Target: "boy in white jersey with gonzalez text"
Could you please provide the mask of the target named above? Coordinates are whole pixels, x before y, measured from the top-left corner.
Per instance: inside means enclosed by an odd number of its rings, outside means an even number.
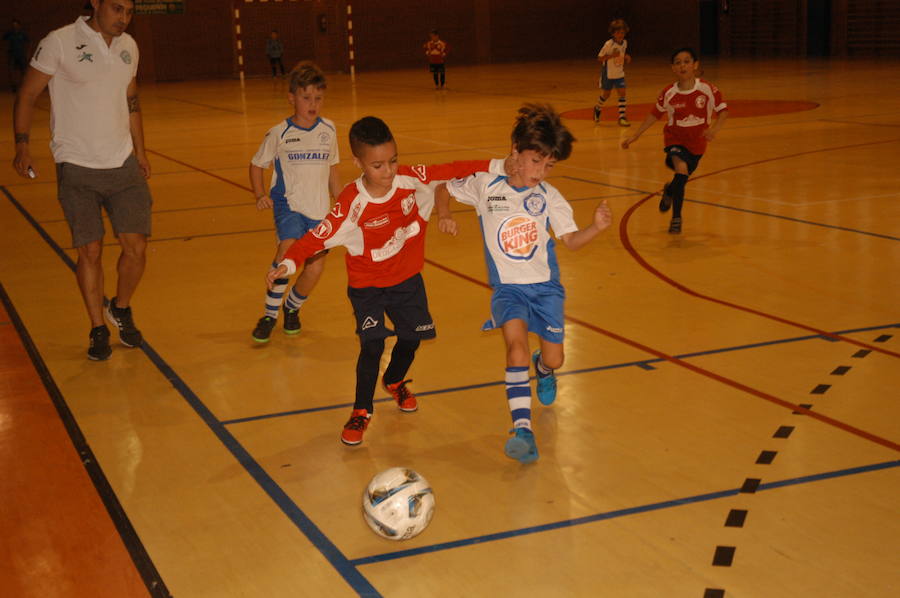
[[[267,274],[270,287],[278,280],[293,274],[297,265],[330,248],[342,245],[347,249],[348,296],[353,308],[360,345],[356,369],[356,395],[351,415],[341,432],[341,441],[348,445],[359,445],[372,417],[374,392],[387,337],[397,335],[388,365],[381,379],[382,385],[404,413],[418,410],[417,398],[406,385],[412,381],[405,379],[421,340],[436,338],[435,326],[429,312],[423,277],[425,234],[434,203],[433,182],[482,171],[503,172],[503,160],[458,162],[434,166],[401,166],[398,162],[397,146],[387,125],[379,119],[369,115],[352,124],[349,137],[355,165],[362,170],[362,175],[343,189],[332,209],[321,223],[287,250],[280,264]],[[394,330],[387,328],[385,316],[391,319]]]
[[[320,116],[326,85],[325,74],[311,62],[302,62],[291,72],[288,99],[294,110],[294,115],[271,128],[251,161],[249,174],[258,210],[272,208],[276,227],[277,245],[273,266],[279,262],[287,249],[308,231],[315,228],[330,209],[330,196],[337,197],[341,189],[337,168],[340,159],[334,122]],[[289,278],[279,278],[267,292],[264,314],[253,331],[252,338],[259,343],[268,342],[283,303],[285,334],[292,335],[300,332],[299,309],[323,273],[326,251],[306,260],[302,271],[285,299]],[[263,183],[264,169],[275,165],[270,187],[266,193]]]
[[[612,214],[605,200],[596,208],[591,224],[580,231],[574,221],[572,208],[557,189],[543,181],[556,162],[569,157],[574,139],[551,106],[526,104],[519,111],[512,134],[511,175],[504,176],[479,173],[464,179],[455,179],[437,188],[434,198],[441,231],[455,236],[459,227],[450,214],[449,201],[451,194],[461,203],[475,206],[481,226],[492,294],[490,319],[482,329],[501,328],[506,346],[506,395],[513,422],[512,435],[505,444],[506,455],[523,463],[537,461],[538,452],[531,426],[531,392],[529,380],[529,359],[534,363],[537,376],[537,393],[541,404],[548,405],[556,399],[556,381],[553,371],[563,365],[564,313],[564,294],[550,231],[572,251],[582,247],[611,225]],[[530,355],[528,335],[530,331],[540,336],[540,348]]]
[[[696,169],[709,141],[713,140],[727,118],[728,110],[721,93],[714,85],[698,77],[699,61],[693,49],[685,47],[675,51],[671,56],[672,69],[677,78],[676,82],[666,87],[660,94],[655,105],[635,134],[622,142],[622,148],[626,149],[660,118],[665,115],[668,119],[664,129],[664,151],[666,155],[666,165],[675,172],[672,181],[665,185],[659,205],[660,212],[667,212],[671,206],[673,210],[668,233],[679,234],[682,229],[681,213],[684,197],[684,189],[689,176]],[[713,125],[712,118],[714,112],[717,116]]]

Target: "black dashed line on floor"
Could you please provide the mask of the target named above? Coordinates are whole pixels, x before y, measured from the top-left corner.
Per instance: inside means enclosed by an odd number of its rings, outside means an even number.
[[[722,567],[730,567],[733,563],[736,550],[736,546],[724,546],[720,545],[715,548],[712,565]],[[735,528],[743,528],[748,515],[748,509],[730,509],[723,526]],[[761,483],[761,478],[746,478],[739,491],[742,494],[755,494]],[[762,450],[754,463],[760,465],[771,465],[779,452],[772,450]],[[788,439],[796,428],[793,426],[782,425],[777,428],[772,437],[782,439]],[[725,590],[719,588],[705,588],[703,598],[725,598]],[[829,374],[835,376],[844,376],[851,370],[853,366],[842,365],[834,368]],[[831,384],[818,384],[809,393],[815,395],[823,395],[831,388]],[[869,354],[871,350],[859,350],[851,357],[862,358]],[[880,335],[874,342],[887,342],[893,335]],[[812,409],[813,404],[800,403],[799,408],[806,410]],[[792,411],[796,416],[804,413],[801,411]]]
[[[772,463],[778,451],[762,450],[755,463],[758,464],[763,464],[767,465]]]
[[[717,546],[713,558],[712,565],[715,566],[730,567],[733,562],[736,547],[732,546]]]
[[[780,426],[773,435],[773,438],[783,438],[785,439],[789,437],[796,427],[792,426]]]
[[[739,492],[742,493],[747,493],[751,494],[756,492],[762,480],[758,478],[747,478],[742,485]]]
[[[743,509],[731,509],[726,519],[725,524],[726,527],[735,527],[739,528],[743,527],[747,517],[748,511]]]

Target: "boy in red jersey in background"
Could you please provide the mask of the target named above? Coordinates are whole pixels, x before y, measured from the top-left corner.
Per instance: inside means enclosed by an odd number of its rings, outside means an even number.
[[[634,142],[663,115],[668,116],[664,131],[664,150],[666,154],[666,165],[675,172],[672,181],[665,185],[659,208],[662,213],[674,208],[668,233],[680,234],[682,225],[681,211],[684,198],[684,188],[690,174],[694,172],[706,149],[707,143],[713,140],[727,118],[727,105],[718,89],[710,83],[698,77],[699,61],[693,49],[687,47],[676,50],[672,55],[672,69],[678,80],[664,89],[659,96],[656,104],[635,134],[622,142],[622,148],[627,149]],[[717,117],[712,124],[712,114],[717,113]]]
[[[437,30],[430,31],[430,40],[424,44],[425,54],[429,61],[429,68],[433,76],[435,89],[443,89],[445,82],[445,61],[449,48],[445,41],[440,39]]]
[[[320,251],[341,245],[347,248],[348,296],[353,307],[360,344],[357,366],[356,397],[351,415],[341,434],[341,441],[348,445],[359,445],[373,413],[373,397],[386,338],[396,334],[397,340],[381,383],[405,413],[418,409],[416,398],[407,386],[406,376],[421,340],[436,338],[435,327],[429,312],[424,282],[420,273],[424,264],[425,231],[434,205],[433,183],[482,171],[503,174],[503,160],[466,161],[434,166],[402,166],[398,164],[397,146],[387,125],[379,119],[369,115],[352,124],[349,136],[354,162],[363,174],[343,189],[331,211],[319,225],[293,244],[286,252],[281,263],[267,274],[270,287],[277,279],[292,275],[300,264]],[[386,327],[385,315],[393,322],[394,332]]]

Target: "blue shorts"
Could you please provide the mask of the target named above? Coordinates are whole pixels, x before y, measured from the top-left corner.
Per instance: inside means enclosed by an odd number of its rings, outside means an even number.
[[[601,74],[600,88],[604,90],[611,90],[615,88],[619,88],[623,89],[626,88],[625,78],[623,76],[622,78],[610,79],[606,77],[606,71],[604,68]]]
[[[301,238],[310,230],[314,229],[322,221],[309,218],[301,213],[290,210],[287,206],[279,208],[277,204],[273,208],[274,212],[276,233],[279,241],[283,241],[287,239],[297,239]]]
[[[565,293],[562,285],[557,282],[546,282],[531,284],[502,284],[495,287],[491,301],[491,310],[492,318],[483,324],[482,331],[501,327],[504,323],[514,319],[521,319],[527,323],[529,331],[550,342],[561,344],[564,339],[564,305]]]

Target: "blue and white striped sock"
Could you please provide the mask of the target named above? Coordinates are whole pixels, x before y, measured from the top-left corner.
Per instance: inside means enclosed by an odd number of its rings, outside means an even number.
[[[626,98],[623,96],[618,98],[618,114],[620,119],[626,118]]]
[[[529,376],[529,367],[508,367],[505,374],[506,392],[514,428],[531,428],[531,388]]]
[[[272,288],[267,291],[265,306],[265,315],[277,319],[285,291],[289,282],[289,278],[279,278],[274,280]],[[274,268],[279,265],[273,262],[272,267]]]
[[[295,288],[292,287],[285,301],[285,308],[289,310],[298,310],[302,304],[306,301],[308,297],[301,295],[296,292]]]

